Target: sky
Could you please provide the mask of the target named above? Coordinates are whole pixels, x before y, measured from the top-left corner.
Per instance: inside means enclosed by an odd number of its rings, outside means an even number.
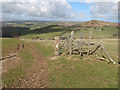
[[[111,22],[118,22],[118,2],[119,0],[110,1],[106,0],[91,0],[93,1],[87,0],[77,1],[75,2],[71,1],[71,2],[67,0],[54,1],[47,1],[45,0],[44,2],[39,0],[28,0],[30,1],[19,0],[19,2],[17,1],[12,0],[12,1],[7,0],[2,2],[2,12],[0,14],[2,14],[2,19],[3,21],[8,20],[31,20],[48,21],[84,21],[95,20],[99,20]]]

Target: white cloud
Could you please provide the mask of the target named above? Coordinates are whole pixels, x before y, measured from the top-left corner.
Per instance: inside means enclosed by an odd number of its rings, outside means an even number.
[[[30,17],[28,16],[32,17],[30,16],[34,17],[32,18],[37,17],[52,18],[66,18],[70,15],[67,14],[70,13],[71,7],[67,2],[56,3],[52,2],[54,3],[42,2],[7,2],[9,3],[5,3],[1,4],[4,6],[2,7],[4,15],[6,15],[9,14],[10,16],[11,17],[15,15],[21,14],[18,16],[23,15]],[[6,18],[4,16],[2,17]]]
[[[62,2],[60,1],[65,2],[67,1],[68,2],[90,2],[88,3],[93,2],[116,2],[120,1],[120,0],[44,0],[46,2]],[[3,2],[39,2],[44,1],[42,0],[0,0]]]
[[[59,20],[63,20],[76,19],[76,18],[80,19],[84,17],[85,17],[85,13],[81,12],[81,11],[77,13],[73,13],[71,9],[72,9],[72,8],[69,3],[64,0],[63,0],[60,2],[32,2],[33,1],[31,0],[31,2],[8,2],[4,2],[2,7],[3,11],[3,20],[9,20],[13,19],[17,20],[21,19],[28,20],[26,19],[41,20],[48,19]]]
[[[2,4],[0,2],[0,24],[2,20]]]
[[[118,3],[116,2],[101,2],[97,3],[91,4],[90,9],[91,15],[93,19],[99,19],[113,21],[117,21],[118,17]]]
[[[118,19],[118,3],[116,3],[120,0],[82,0],[80,1],[86,3],[90,5],[90,11],[91,15],[89,16],[84,12],[80,11],[76,13],[74,12],[72,12],[72,8],[70,4],[64,0],[54,0],[54,3],[53,0],[44,0],[44,3],[43,0],[19,0],[19,2],[18,2],[14,0],[4,0],[2,4],[3,21],[4,20],[26,20],[30,19],[31,20],[85,20],[89,18],[94,19],[98,19],[105,20],[114,21]],[[83,9],[84,11],[84,8]]]
[[[0,0],[3,2],[44,2],[42,1],[47,2],[66,2],[66,0]]]

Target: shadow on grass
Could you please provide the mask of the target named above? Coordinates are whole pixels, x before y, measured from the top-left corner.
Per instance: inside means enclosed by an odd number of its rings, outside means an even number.
[[[58,25],[51,25],[46,27],[40,28],[39,28],[32,30],[30,28],[22,27],[17,27],[3,26],[2,29],[2,37],[7,37],[12,38],[16,37],[23,36],[31,34],[39,34],[50,33],[64,31],[69,29],[69,28],[64,26]]]

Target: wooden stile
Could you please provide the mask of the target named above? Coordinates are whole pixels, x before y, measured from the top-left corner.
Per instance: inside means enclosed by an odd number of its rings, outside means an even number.
[[[113,60],[104,47],[103,44],[102,40],[101,39],[101,43],[98,45],[92,50],[90,50],[90,45],[94,45],[95,44],[91,44],[92,34],[92,33],[90,30],[88,42],[87,43],[83,41],[83,33],[80,33],[74,34],[74,31],[72,31],[70,35],[60,36],[59,37],[55,37],[55,56],[59,56],[61,54],[66,54],[64,53],[71,55],[74,53],[76,53],[76,52],[82,56],[83,56],[83,54],[91,55],[95,53],[100,47],[103,52],[104,50],[104,52],[107,56],[110,62],[114,63],[115,64],[114,60]],[[81,38],[79,39],[78,40],[74,38],[74,35],[80,35],[79,37]],[[102,57],[106,60],[107,60],[107,59],[103,57],[103,54]]]

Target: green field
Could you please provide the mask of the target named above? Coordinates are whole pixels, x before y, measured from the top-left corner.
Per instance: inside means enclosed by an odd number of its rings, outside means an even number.
[[[20,37],[14,38],[2,38],[2,56],[5,57],[11,54],[16,53],[17,53],[17,56],[10,59],[1,61],[2,63],[3,61],[3,78],[2,76],[3,87],[17,87],[18,83],[22,80],[26,80],[26,74],[31,71],[34,72],[33,70],[39,70],[40,68],[40,64],[42,69],[44,67],[39,63],[46,62],[47,73],[47,77],[45,77],[45,83],[46,87],[51,88],[118,88],[118,39],[117,41],[118,35],[118,30],[117,28],[112,26],[105,27],[95,27],[99,29],[103,28],[103,31],[98,31],[93,27],[67,27],[58,25],[54,25],[54,23],[50,22],[52,23],[41,23],[33,24],[29,23],[23,24],[17,24],[13,26],[16,27],[23,27],[21,28],[9,28],[9,30],[6,29],[7,35],[5,32],[5,35],[12,36],[19,34],[17,33],[21,33]],[[83,37],[85,42],[88,42],[89,34],[90,31],[92,31],[92,38],[91,42],[98,44],[102,40],[103,40],[103,44],[105,48],[112,58],[116,63],[116,64],[111,63],[108,61],[104,60],[102,61],[97,59],[98,56],[94,55],[88,55],[90,56],[85,55],[82,57],[79,55],[61,55],[54,59],[53,60],[55,51],[54,48],[55,48],[55,44],[54,40],[50,40],[48,39],[52,39],[57,36],[66,31],[69,31],[66,33],[62,35],[69,35],[71,32],[71,30],[74,30],[74,34],[81,33],[83,33]],[[24,48],[20,48],[20,50],[17,50],[18,45],[22,46],[23,44],[24,42]],[[24,31],[24,29],[29,27],[30,29]],[[99,56],[101,54],[98,49],[97,53],[98,53]],[[16,33],[11,34],[12,30]],[[75,35],[75,39],[76,38],[80,37]],[[78,22],[73,22],[78,25]],[[71,22],[69,22],[69,24],[74,24]],[[42,27],[41,26],[47,26],[45,27],[40,28]],[[54,26],[49,26],[49,25],[53,25]],[[40,39],[44,39],[45,40],[40,40]],[[36,37],[38,37],[37,41]],[[38,72],[40,75],[39,71]]]
[[[24,41],[27,45],[32,44],[36,45],[36,47],[46,58],[47,64],[48,62],[49,74],[47,80],[48,83],[47,83],[49,87],[54,88],[117,88],[118,86],[118,66],[116,63],[115,65],[106,61],[100,61],[96,59],[92,56],[85,58],[83,58],[78,55],[74,56],[75,55],[69,56],[61,56],[59,57],[55,60],[51,60],[50,57],[53,57],[54,53],[54,43],[53,41],[49,41],[49,44],[48,41],[33,41],[29,42]],[[24,78],[25,72],[27,69],[31,67],[32,61],[29,60],[34,60],[34,58],[35,57],[31,56],[30,52],[28,52],[29,49],[27,48],[25,49],[20,51],[19,54],[22,59],[22,63],[16,67],[10,67],[7,73],[7,76],[3,77],[3,81],[8,87],[13,85],[14,86],[17,81],[18,80],[14,81],[15,77]],[[117,40],[105,40],[104,43],[104,45],[109,52],[109,53],[115,61],[117,64],[118,60],[118,53],[116,52],[118,48],[117,47]],[[12,39],[3,39],[3,44],[7,43],[5,42],[9,43],[9,46],[17,45],[15,45],[15,41],[17,43],[18,40]],[[3,48],[4,53],[7,52],[7,48],[6,48],[8,44],[4,47]],[[106,46],[110,45],[109,46],[109,47]],[[115,48],[110,48],[113,47]]]
[[[54,60],[52,60],[48,59],[48,63],[50,71],[49,70],[48,85],[52,88],[117,88],[118,86],[118,64],[115,65],[106,61],[100,61],[96,59],[92,56],[85,58],[83,58],[78,55],[74,56],[75,55],[69,56],[70,55],[66,56],[61,56]],[[118,46],[117,40],[105,40],[104,43],[105,48],[109,51],[109,53],[113,59],[114,59],[116,63],[118,62],[118,52],[116,52],[118,49],[117,44]],[[45,49],[41,51],[44,53],[45,57],[46,55],[49,56],[45,50]],[[43,41],[39,43],[41,43],[45,46],[46,45],[46,41]],[[54,44],[49,42],[49,46],[54,46],[52,45]],[[51,48],[50,48],[46,50],[51,51]],[[106,46],[110,45],[109,46],[109,47]],[[115,48],[110,48],[113,47]],[[51,55],[53,55],[52,53]]]
[[[92,33],[92,38],[95,39],[105,39],[118,38],[118,28],[115,26],[103,26],[105,27],[101,26],[97,26],[85,27],[80,25],[83,23],[79,22],[47,22],[41,23],[43,22],[39,23],[30,23],[29,21],[27,25],[26,23],[20,24],[13,24],[9,25],[9,24],[2,27],[2,30],[3,34],[2,32],[3,37],[13,37],[11,38],[15,37],[27,39],[31,39],[33,38],[35,39],[36,37],[40,39],[52,39],[56,36],[57,36],[61,35],[61,33],[67,32],[64,34],[63,35],[69,35],[71,32],[71,30],[74,30],[74,33],[83,33],[84,39],[90,38],[89,37],[89,32],[92,31],[93,35]],[[102,29],[102,31],[98,31],[101,29]],[[77,38],[80,36],[75,37]]]
[[[71,32],[68,30],[76,30],[74,33],[74,34],[79,33],[83,33],[83,38],[85,39],[89,38],[89,32],[92,31],[92,38],[95,39],[106,39],[110,38],[108,39],[114,38],[118,38],[117,32],[118,34],[118,29],[114,27],[105,27],[104,26],[103,31],[98,31],[93,28],[69,28],[57,26],[53,26],[55,27],[50,27],[43,29],[43,33],[41,29],[41,31],[36,31],[36,33],[33,33],[26,35],[21,36],[21,38],[30,39],[38,37],[41,38],[46,39],[55,38],[53,37],[58,36],[62,33],[66,31],[69,31],[66,33],[62,35],[70,35]],[[74,37],[76,38],[80,37],[78,36]],[[116,34],[116,36],[113,35]],[[98,27],[101,28],[103,27]],[[50,30],[49,32],[47,31]],[[81,30],[78,30],[79,29]]]
[[[49,61],[50,75],[50,80],[49,78],[50,85],[53,89],[53,87],[60,88],[58,87],[71,88],[114,88],[118,87],[118,65],[111,64],[106,61],[100,61],[96,59],[92,56],[85,58],[83,58],[79,56],[61,56],[57,59],[52,61]],[[108,42],[106,41],[104,45],[107,46],[107,44],[111,45],[107,48],[106,46],[106,48],[114,59],[117,64],[118,60],[118,53],[115,51],[119,50],[117,48],[117,41],[112,41]],[[113,42],[114,42],[114,44],[110,44]],[[113,47],[115,48],[112,48]]]

